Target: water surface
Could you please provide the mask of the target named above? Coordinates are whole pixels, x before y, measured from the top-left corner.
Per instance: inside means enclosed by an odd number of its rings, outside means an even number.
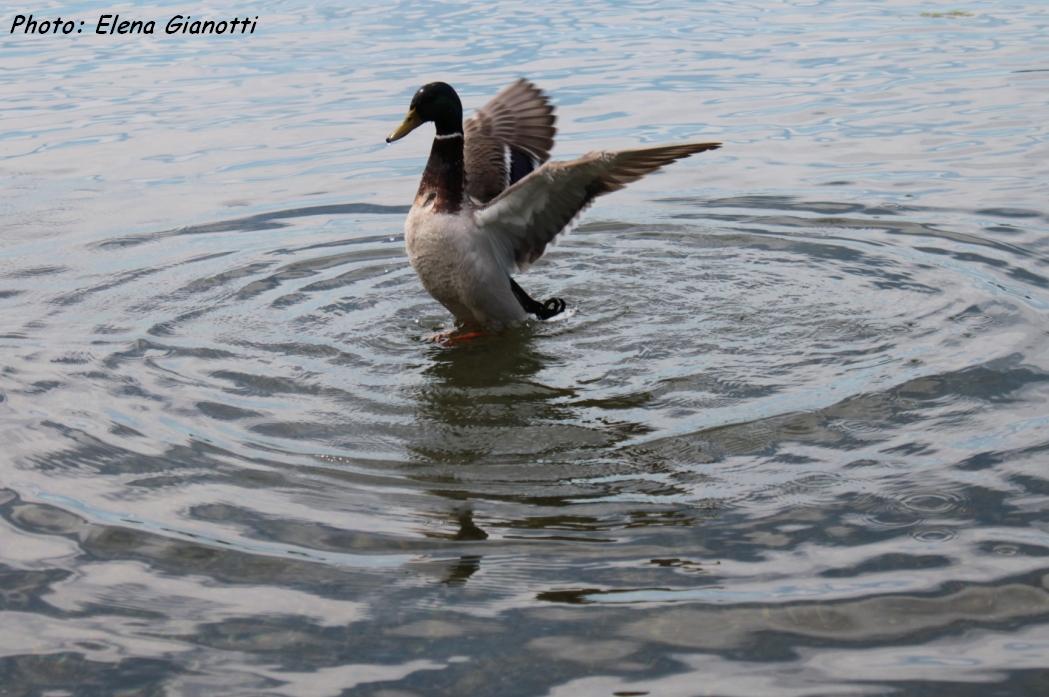
[[[335,6],[290,0],[229,9],[261,17],[253,37],[0,36],[0,171],[6,183],[0,218],[0,694],[456,695],[1029,695],[1049,691],[1049,409],[1049,11],[1039,4],[788,3],[394,4]],[[548,90],[560,111],[557,157],[663,141],[723,140],[724,149],[699,155],[597,203],[580,226],[519,280],[534,296],[564,296],[571,316],[448,350],[424,341],[450,319],[423,291],[403,255],[402,223],[430,142],[421,132],[389,147],[382,142],[420,83],[444,78],[474,107],[521,74]],[[35,16],[221,14],[222,8],[43,3]]]

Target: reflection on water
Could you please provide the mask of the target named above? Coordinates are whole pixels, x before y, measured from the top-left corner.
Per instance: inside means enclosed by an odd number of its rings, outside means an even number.
[[[0,164],[14,194],[0,204],[0,623],[0,694],[589,695],[1041,694],[1049,690],[1049,485],[1044,466],[1049,430],[1047,135],[1046,72],[1037,65],[1049,14],[1025,4],[917,9],[906,3],[809,5],[416,6],[321,8],[295,2],[260,5],[259,33],[244,42],[0,38],[4,61]],[[428,145],[423,137],[386,148],[381,139],[425,78],[450,79],[473,106],[522,73],[538,81],[561,108],[559,156],[666,140],[722,139],[717,159],[683,163],[601,202],[520,281],[533,295],[566,297],[568,316],[446,349],[425,340],[449,319],[424,292],[404,259],[401,226]],[[39,14],[96,11],[55,4]]]

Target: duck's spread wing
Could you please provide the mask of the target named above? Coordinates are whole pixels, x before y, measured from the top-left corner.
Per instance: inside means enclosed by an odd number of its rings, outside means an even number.
[[[567,229],[596,197],[619,189],[669,163],[696,153],[720,147],[720,143],[697,143],[612,152],[592,152],[574,161],[547,163],[511,187],[475,213],[478,226],[489,233],[508,268],[516,267],[523,270],[542,255],[546,247],[558,234]]]
[[[556,132],[554,110],[546,95],[530,81],[520,79],[503,90],[465,122],[465,163],[467,179],[467,193],[480,202],[486,202],[548,160]]]

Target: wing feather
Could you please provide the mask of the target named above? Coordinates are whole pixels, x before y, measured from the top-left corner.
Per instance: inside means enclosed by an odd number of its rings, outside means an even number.
[[[609,152],[591,152],[576,160],[564,162],[548,162],[507,189],[474,214],[479,228],[490,231],[497,250],[507,268],[525,269],[543,254],[547,245],[560,233],[570,226],[596,197],[615,191],[673,161],[701,152],[718,148],[721,144],[709,142]]]
[[[483,203],[491,200],[516,180],[508,176],[507,153],[518,152],[520,161],[542,163],[549,159],[556,131],[554,109],[545,94],[532,83],[524,79],[520,79],[503,90],[465,122],[465,163],[468,195]],[[533,170],[527,167],[524,175]],[[520,168],[513,170],[520,175]]]

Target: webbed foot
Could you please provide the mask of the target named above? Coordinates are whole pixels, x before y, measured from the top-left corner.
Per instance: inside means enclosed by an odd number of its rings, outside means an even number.
[[[467,342],[482,337],[489,336],[485,331],[476,331],[450,330],[450,331],[440,332],[427,336],[426,339],[442,346],[448,347]]]

